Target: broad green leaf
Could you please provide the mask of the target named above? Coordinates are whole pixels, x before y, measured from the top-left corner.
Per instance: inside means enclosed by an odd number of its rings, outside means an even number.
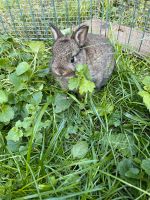
[[[76,134],[78,129],[78,128],[79,127],[75,126],[70,125],[67,129],[67,133],[70,134]]]
[[[14,111],[12,107],[8,105],[2,105],[0,109],[0,122],[8,122],[14,118]]]
[[[85,94],[89,92],[92,93],[95,87],[95,84],[91,81],[90,81],[91,79],[88,67],[86,66],[88,65],[84,65],[80,64],[76,66],[76,77],[71,78],[68,83],[68,86],[70,90],[79,89],[79,92],[81,95],[85,93]]]
[[[24,118],[24,119],[22,123],[22,127],[26,130],[29,129],[33,122],[33,121],[32,117],[28,117]]]
[[[20,146],[19,150],[20,154],[24,156],[25,155],[27,154],[28,150],[28,146]]]
[[[18,152],[19,150],[20,145],[20,141],[15,142],[11,140],[7,140],[7,145],[8,149],[12,152]]]
[[[79,63],[76,67],[76,71],[79,72],[80,72],[84,69],[84,65],[80,64]]]
[[[142,161],[141,168],[144,169],[147,174],[150,175],[150,158],[148,158],[143,160]]]
[[[81,158],[85,157],[86,153],[87,155],[88,149],[88,143],[85,141],[80,141],[78,142],[74,145],[73,146],[71,151],[71,155],[72,153],[73,158]]]
[[[114,109],[114,105],[110,103],[105,103],[107,104],[103,104],[99,107],[101,108],[98,108],[98,113],[99,111],[100,116],[104,116],[109,114],[113,114],[112,113]]]
[[[11,128],[13,129],[9,129],[11,130],[9,131],[7,136],[6,137],[7,140],[11,140],[15,142],[19,141],[19,140],[23,135],[23,134],[22,130],[19,129],[15,127]]]
[[[15,72],[13,73],[12,73],[9,75],[9,79],[10,81],[14,86],[16,90],[16,91],[20,91],[24,89],[26,89],[27,85],[28,84],[24,83],[21,76],[17,76]]]
[[[150,111],[150,93],[146,91],[143,90],[138,93],[142,98],[143,96],[143,101],[148,110]]]
[[[91,78],[88,66],[87,65],[79,64],[76,66],[76,71],[77,71],[76,75],[80,77],[82,77],[80,76],[87,78],[85,79],[91,80]]]
[[[54,101],[55,109],[55,113],[59,113],[63,111],[64,111],[69,108],[72,102],[72,100],[64,94],[57,94],[55,98],[55,103]]]
[[[16,69],[16,74],[19,76],[23,74],[30,69],[30,65],[26,62],[23,62],[19,63],[19,64]]]
[[[29,114],[33,115],[38,112],[39,108],[39,106],[31,104],[26,104],[25,108],[28,116]]]
[[[118,151],[122,153],[124,156],[128,156],[135,155],[136,151],[135,147],[133,146],[135,145],[134,140],[132,136],[123,134],[124,133],[121,133],[117,134],[106,135],[102,138],[101,143],[101,144],[104,150],[107,146],[113,147],[114,149],[118,149]]]
[[[78,88],[79,84],[79,79],[77,78],[71,78],[70,80],[69,78],[68,86],[69,90],[73,90]]]
[[[126,176],[124,175],[131,169],[129,168],[133,168],[133,164],[131,160],[129,159],[125,159],[127,158],[124,159],[118,163],[117,170],[118,170],[120,175],[122,176]]]
[[[10,65],[10,60],[7,58],[0,58],[0,68],[3,68],[7,70],[7,67],[11,66]]]
[[[35,92],[32,96],[32,103],[38,105],[40,102],[41,104],[42,97],[43,95],[41,91],[37,91],[39,92]]]
[[[94,91],[95,85],[94,83],[90,81],[85,79],[86,78],[83,78],[80,83],[79,90],[79,92],[81,95],[88,92],[92,93]]]
[[[21,78],[17,76],[15,72],[13,73],[12,73],[9,75],[9,79],[11,83],[15,86],[20,85],[22,82]]]
[[[7,94],[4,90],[0,90],[0,104],[5,103],[8,101],[8,95]]]
[[[37,54],[40,50],[41,52],[45,50],[45,44],[43,42],[39,41],[32,41],[28,44],[33,53]]]
[[[142,82],[145,86],[150,87],[150,76],[146,76],[143,80]]]
[[[50,126],[51,122],[51,120],[47,120],[43,122],[41,121],[38,128],[39,132],[41,129],[45,129]]]
[[[137,179],[139,174],[139,169],[137,168],[131,167],[125,174],[126,177]]]
[[[109,121],[109,125],[114,125],[116,127],[120,126],[121,122],[121,118],[120,120],[121,116],[120,118],[120,112],[116,111],[115,113],[114,111],[110,117]],[[112,111],[113,111],[113,110],[112,109]],[[110,114],[110,113],[109,112],[109,114]]]
[[[33,128],[32,127],[27,129],[23,132],[24,137],[28,137],[32,135],[33,133]]]
[[[22,120],[24,121],[17,120],[19,121],[17,121],[15,126],[19,128],[24,128],[26,130],[30,128],[30,127],[33,122],[33,118],[31,117],[26,117]]]

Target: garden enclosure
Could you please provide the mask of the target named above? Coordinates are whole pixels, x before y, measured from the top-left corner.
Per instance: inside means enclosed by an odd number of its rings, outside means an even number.
[[[133,49],[143,54],[149,55],[150,49],[150,1],[146,0],[31,0],[0,0],[0,32],[14,35],[21,38],[31,40],[31,39],[38,40],[45,40],[51,38],[51,34],[49,26],[49,22],[51,22],[66,30],[71,27],[77,26],[84,22],[85,23],[90,25],[90,30],[95,33],[107,35],[108,32],[111,28],[111,31],[117,40],[121,43],[128,46],[133,47]]]

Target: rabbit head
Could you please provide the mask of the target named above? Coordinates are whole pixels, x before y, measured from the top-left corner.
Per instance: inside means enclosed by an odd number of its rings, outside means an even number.
[[[60,83],[60,84],[63,88],[67,88],[68,79],[76,74],[75,73],[75,68],[77,64],[85,64],[86,62],[86,53],[83,47],[86,41],[87,37],[88,30],[88,26],[84,25],[80,27],[75,31],[73,33],[71,36],[64,36],[59,29],[55,26],[51,24],[51,30],[53,34],[55,41],[53,48],[53,52],[52,71],[55,76]]]

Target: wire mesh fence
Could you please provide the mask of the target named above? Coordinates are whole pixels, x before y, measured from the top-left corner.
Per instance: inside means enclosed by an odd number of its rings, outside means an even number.
[[[128,32],[128,44],[132,38],[131,36],[134,29],[142,31],[142,33],[140,36],[140,41],[139,50],[146,33],[150,33],[150,0],[0,0],[0,33],[9,33],[18,37],[21,37],[25,39],[38,39],[42,40],[51,38],[51,34],[49,26],[49,21],[57,25],[63,29],[79,25],[84,21],[89,20],[92,28],[93,19],[100,19],[107,24],[111,22],[118,25],[119,28],[122,24],[130,28]],[[100,34],[102,29],[100,22],[96,26]],[[105,26],[105,32],[108,27],[109,26]]]

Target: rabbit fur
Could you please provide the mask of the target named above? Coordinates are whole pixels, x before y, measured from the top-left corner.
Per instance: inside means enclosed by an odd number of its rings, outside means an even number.
[[[115,63],[114,58],[114,50],[108,39],[103,36],[93,34],[88,32],[88,26],[84,25],[80,27],[70,36],[64,36],[58,28],[51,23],[51,30],[53,34],[55,41],[52,51],[53,51],[53,56],[51,68],[54,75],[63,89],[68,89],[68,81],[70,77],[74,77],[77,64],[87,64],[92,80],[95,84],[98,89],[105,85],[107,81],[110,77],[113,71]]]

